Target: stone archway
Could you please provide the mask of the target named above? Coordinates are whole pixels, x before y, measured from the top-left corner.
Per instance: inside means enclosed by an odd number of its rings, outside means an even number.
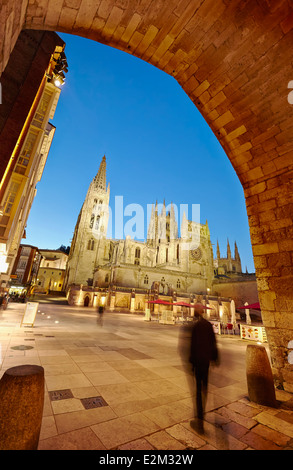
[[[288,390],[293,391],[293,370],[288,361],[288,344],[293,338],[293,268],[292,180],[293,160],[293,106],[288,99],[288,84],[293,78],[291,50],[293,37],[293,5],[286,0],[169,0],[7,0],[0,8],[0,73],[4,69],[17,38],[22,28],[50,30],[80,35],[117,48],[137,56],[173,76],[182,87],[206,120],[224,149],[243,186],[245,196],[262,313],[269,340],[275,377]]]

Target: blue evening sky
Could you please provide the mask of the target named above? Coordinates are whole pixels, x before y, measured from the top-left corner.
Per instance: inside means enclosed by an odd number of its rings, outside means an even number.
[[[37,192],[27,224],[27,238],[21,242],[44,248],[56,249],[61,245],[70,245],[77,218],[91,181],[97,172],[102,158],[106,154],[107,166],[107,180],[110,184],[110,207],[115,215],[115,196],[123,196],[124,209],[128,204],[139,204],[147,214],[147,205],[157,202],[169,204],[173,202],[180,210],[180,204],[188,204],[190,220],[192,204],[200,204],[200,223],[208,221],[214,253],[218,239],[222,256],[226,256],[227,237],[234,255],[234,241],[238,245],[243,271],[254,272],[254,266],[243,189],[233,168],[219,143],[202,116],[174,78],[141,60],[113,48],[76,36],[59,34],[65,41],[69,69],[53,121],[57,129],[42,178],[37,187]],[[124,223],[131,221],[135,216],[124,215]],[[144,237],[147,237],[147,221],[145,216]],[[115,226],[113,218],[113,239]]]

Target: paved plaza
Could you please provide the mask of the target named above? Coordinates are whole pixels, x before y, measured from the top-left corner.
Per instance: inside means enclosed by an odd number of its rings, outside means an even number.
[[[53,300],[40,302],[34,327],[20,326],[26,304],[10,303],[8,309],[0,312],[0,376],[10,367],[23,364],[36,364],[44,367],[46,388],[42,427],[39,444],[39,450],[198,450],[272,450],[293,449],[293,395],[282,391],[276,391],[278,408],[270,408],[250,402],[247,395],[245,361],[246,347],[250,342],[231,335],[216,336],[221,361],[219,366],[211,368],[203,433],[196,431],[189,377],[184,368],[178,346],[181,329],[179,325],[162,325],[156,322],[145,322],[143,316],[138,314],[105,312],[102,326],[97,320],[96,309],[72,307]]]

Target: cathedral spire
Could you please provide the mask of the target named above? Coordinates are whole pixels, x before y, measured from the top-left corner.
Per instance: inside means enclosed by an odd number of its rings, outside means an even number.
[[[227,258],[230,259],[231,259],[231,251],[228,237],[227,240]]]
[[[234,259],[238,261],[240,260],[240,258],[239,253],[236,241],[235,240],[234,253]]]
[[[106,191],[106,159],[105,155],[104,155],[100,164],[99,170],[95,178],[94,179],[96,188]]]
[[[154,205],[152,202],[152,206],[150,219],[148,229],[147,240],[149,244],[152,244],[155,236],[155,218]]]
[[[188,221],[186,217],[185,210],[183,213],[181,225],[181,238],[183,239],[187,239],[188,237]]]

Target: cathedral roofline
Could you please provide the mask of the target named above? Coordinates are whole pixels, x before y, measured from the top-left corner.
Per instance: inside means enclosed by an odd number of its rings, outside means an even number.
[[[116,268],[129,269],[133,269],[137,271],[143,271],[158,272],[162,273],[166,275],[169,274],[173,274],[179,276],[185,273],[185,271],[175,270],[165,268],[161,266],[152,266],[154,267],[143,265],[137,265],[130,263],[120,263],[116,265],[111,264],[113,263],[108,263],[103,265],[95,266],[97,267],[93,270],[96,271],[100,269],[108,269],[110,270]],[[198,273],[194,273],[190,272],[187,277],[203,279],[206,280],[207,278],[208,277]]]

